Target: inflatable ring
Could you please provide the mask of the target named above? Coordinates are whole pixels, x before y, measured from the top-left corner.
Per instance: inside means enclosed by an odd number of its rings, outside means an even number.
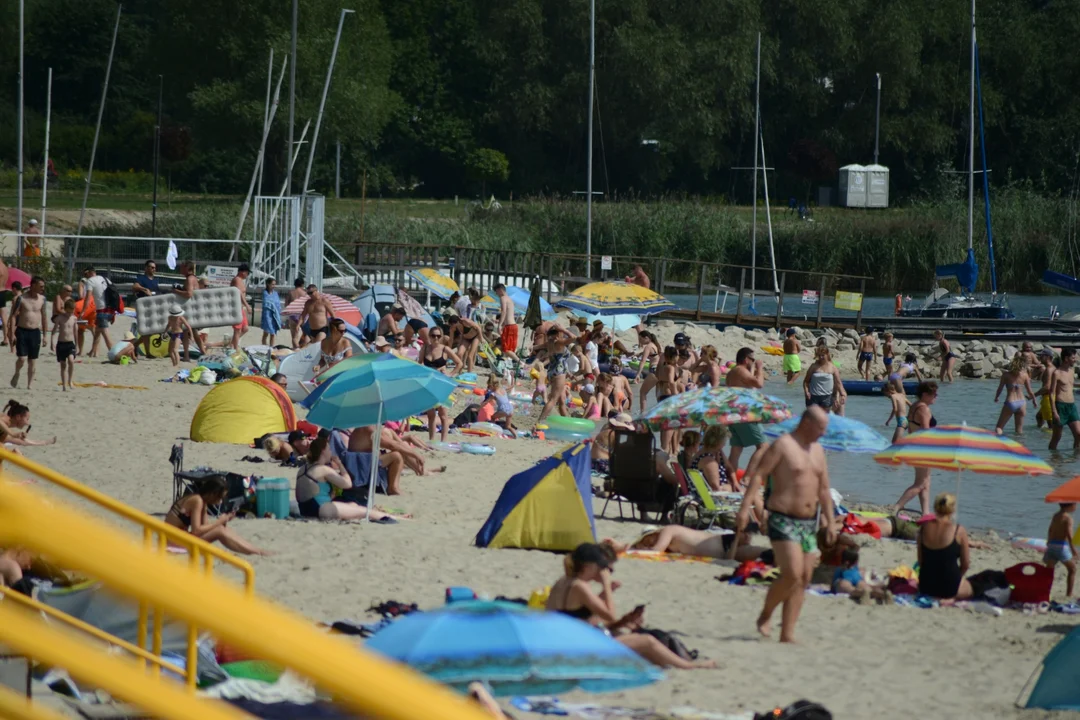
[[[501,437],[504,431],[503,428],[492,423],[482,422],[474,422],[462,429],[462,432],[468,434],[489,437]]]
[[[575,443],[590,439],[590,434],[553,428],[544,430],[545,440],[559,442],[568,442]]]
[[[527,392],[514,390],[510,392],[508,396],[510,400],[531,404],[532,400],[532,395]]]
[[[472,387],[472,393],[477,396],[483,396],[486,394],[486,390],[482,388],[478,387]]]
[[[595,423],[591,420],[583,418],[574,418],[557,415],[550,415],[545,421],[549,429],[556,431],[581,434],[589,437],[596,429]]]
[[[767,354],[775,356],[780,356],[784,355],[783,349],[779,347],[767,345],[760,348]]]
[[[462,450],[461,444],[457,443],[446,443],[439,441],[429,442],[429,444],[433,449],[456,453],[460,453]]]
[[[465,453],[480,455],[492,455],[497,451],[494,447],[487,445],[467,442],[465,443],[461,443],[461,451]]]

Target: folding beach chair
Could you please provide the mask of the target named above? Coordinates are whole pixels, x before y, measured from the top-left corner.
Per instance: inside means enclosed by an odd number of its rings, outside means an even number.
[[[680,524],[707,530],[712,528],[716,521],[724,512],[717,504],[703,475],[700,470],[693,469],[687,472],[692,490],[688,500],[680,504],[676,512],[676,521]]]
[[[620,519],[624,519],[623,502],[637,507],[644,521],[650,512],[662,513],[672,508],[673,500],[664,496],[672,493],[655,471],[655,436],[651,433],[641,433],[616,429],[611,454],[609,475],[611,479],[610,492],[601,512],[601,517],[605,514],[608,504],[613,500],[618,504]]]
[[[173,476],[173,483],[172,502],[174,503],[185,495],[195,491],[191,479],[184,476],[183,466],[184,462],[184,447],[182,443],[173,445],[170,455],[169,460],[172,466]]]

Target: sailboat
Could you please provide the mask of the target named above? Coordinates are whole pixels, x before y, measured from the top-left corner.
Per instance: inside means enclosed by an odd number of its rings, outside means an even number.
[[[753,213],[751,243],[751,270],[750,313],[757,314],[756,298],[759,293],[756,288],[757,254],[757,186],[759,163],[762,174],[769,242],[769,247],[772,270],[773,290],[772,295],[778,299],[779,294],[772,227],[767,174],[767,164],[765,160],[764,140],[760,116],[761,45],[761,35],[759,31],[757,38],[755,96],[755,133],[754,144]],[[760,295],[768,295],[763,290]]]
[[[960,263],[940,265],[935,268],[935,287],[920,307],[904,307],[898,313],[901,317],[941,317],[979,319],[1010,319],[1015,316],[1008,307],[1005,293],[998,297],[996,271],[994,261],[992,228],[981,92],[975,17],[975,0],[971,1],[971,66],[968,171],[968,200],[967,237],[968,243],[966,259]],[[977,82],[978,86],[980,145],[982,152],[982,173],[990,268],[991,294],[988,300],[974,296],[979,272],[973,249],[975,166],[975,107]],[[952,293],[936,284],[940,279],[955,279],[960,287],[960,293]]]

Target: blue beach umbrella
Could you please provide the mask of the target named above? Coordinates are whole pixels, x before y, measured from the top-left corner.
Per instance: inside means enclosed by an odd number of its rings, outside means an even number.
[[[445,375],[411,361],[393,357],[388,359],[369,362],[335,376],[328,382],[321,385],[305,401],[309,409],[307,421],[324,428],[354,428],[372,425],[380,426],[388,420],[400,420],[421,413],[446,402],[457,387],[456,383]],[[368,508],[373,504],[378,462],[372,462],[369,486]],[[380,432],[375,432],[373,440],[372,456],[378,458]]]
[[[878,432],[860,421],[829,413],[827,430],[818,441],[825,450],[859,453],[878,453],[889,447],[889,442]],[[763,426],[765,434],[774,438],[794,431],[801,420],[801,414],[776,424]]]
[[[408,665],[442,683],[463,691],[471,681],[487,682],[497,696],[558,694],[577,689],[593,692],[611,692],[650,684],[664,677],[662,672],[632,651],[589,624],[559,613],[532,611],[513,603],[484,601],[454,603],[438,610],[407,615],[379,631],[364,644],[366,648]]]
[[[515,286],[506,286],[506,292],[514,304],[516,316],[525,314],[527,310],[531,292],[523,288]],[[542,298],[539,298],[542,319],[551,320],[556,318],[557,313],[552,305]],[[497,297],[492,294],[483,296],[480,303],[489,310],[499,311],[501,306]]]

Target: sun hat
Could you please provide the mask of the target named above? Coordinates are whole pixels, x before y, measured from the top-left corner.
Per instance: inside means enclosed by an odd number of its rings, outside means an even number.
[[[595,394],[595,386],[591,383],[586,383],[582,388],[583,391],[589,394]]]
[[[37,219],[31,218],[28,223],[28,225],[32,226],[36,226],[38,223]]]
[[[633,430],[633,419],[631,415],[627,413],[619,413],[608,421],[614,427],[629,430]]]
[[[184,316],[184,310],[178,305],[171,305],[169,311],[169,315],[172,317],[177,317]]]
[[[389,345],[388,341],[382,336],[378,336],[374,341],[374,347],[388,347]]]

